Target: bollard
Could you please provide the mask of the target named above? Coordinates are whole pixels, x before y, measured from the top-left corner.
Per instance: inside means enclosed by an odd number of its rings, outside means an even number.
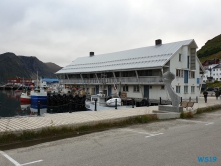
[[[95,101],[95,107],[94,111],[97,111],[97,99],[93,100]]]
[[[117,109],[117,99],[115,99],[115,109]]]
[[[191,102],[191,97],[189,97],[189,102]]]
[[[70,103],[68,103],[69,113],[72,113],[72,108]]]
[[[181,98],[181,104],[182,102],[182,96]]]
[[[132,99],[132,108],[134,108],[134,99]]]
[[[162,103],[161,97],[160,96],[160,106]]]
[[[149,107],[149,98],[147,98],[147,107]]]
[[[37,115],[40,116],[40,101],[38,101],[38,111]]]
[[[198,96],[196,96],[196,103],[198,103]]]

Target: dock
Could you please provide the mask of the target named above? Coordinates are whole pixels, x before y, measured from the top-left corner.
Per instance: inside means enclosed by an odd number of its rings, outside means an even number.
[[[95,124],[101,122],[111,122],[119,120],[127,119],[131,117],[139,116],[144,115],[151,115],[155,114],[160,119],[165,119],[178,118],[180,117],[180,113],[169,112],[165,113],[156,113],[155,110],[158,110],[158,106],[152,106],[148,107],[126,107],[122,109],[115,109],[114,107],[110,107],[109,110],[103,110],[91,111],[87,111],[67,113],[51,114],[45,113],[40,116],[30,116],[20,117],[0,118],[0,134],[7,132],[13,132],[17,133],[29,130],[40,130],[43,128],[54,126],[56,127],[63,126],[71,126],[75,127],[83,125],[90,125]],[[219,98],[217,101],[215,97],[208,97],[208,102],[206,103],[204,102],[204,98],[200,96],[199,102],[194,104],[193,110],[200,108],[206,108],[212,106],[221,104],[221,100]]]

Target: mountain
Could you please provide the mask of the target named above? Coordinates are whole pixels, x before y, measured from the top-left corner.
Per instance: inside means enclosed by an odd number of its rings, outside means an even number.
[[[48,62],[44,64],[49,68],[49,70],[50,68],[53,73],[54,73],[61,69],[62,67],[59,66],[51,62]]]
[[[199,50],[197,51],[197,55],[201,62],[204,62],[205,60],[216,59],[221,59],[221,34],[217,36],[212,39],[207,41],[203,47]]]
[[[7,82],[7,78],[14,78],[18,77],[25,78],[29,78],[36,79],[37,77],[37,73],[38,71],[38,76],[42,76],[46,77],[53,78],[55,77],[54,73],[60,69],[62,68],[57,65],[52,63],[49,63],[49,65],[44,63],[35,57],[31,56],[32,57],[22,56],[18,56],[13,53],[7,52],[8,53],[0,54],[0,84],[4,84]]]

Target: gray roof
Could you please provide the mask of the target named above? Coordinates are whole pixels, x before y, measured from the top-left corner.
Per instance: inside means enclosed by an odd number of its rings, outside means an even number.
[[[216,64],[215,66],[215,63],[213,69],[220,68],[221,68],[221,64]]]
[[[194,40],[192,40],[194,39],[177,42],[165,44],[134,49],[123,51],[111,53],[96,55],[95,55],[91,57],[89,55],[85,57],[79,57],[76,59],[69,65],[56,72],[56,74],[69,73],[85,73],[105,71],[124,70],[130,69],[151,68],[158,68],[164,66],[169,60],[182,46],[191,44]]]

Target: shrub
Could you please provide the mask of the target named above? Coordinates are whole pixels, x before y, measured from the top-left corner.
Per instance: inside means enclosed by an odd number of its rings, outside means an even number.
[[[180,115],[180,117],[181,119],[192,118],[194,117],[194,115],[191,111],[187,112],[182,111]]]

